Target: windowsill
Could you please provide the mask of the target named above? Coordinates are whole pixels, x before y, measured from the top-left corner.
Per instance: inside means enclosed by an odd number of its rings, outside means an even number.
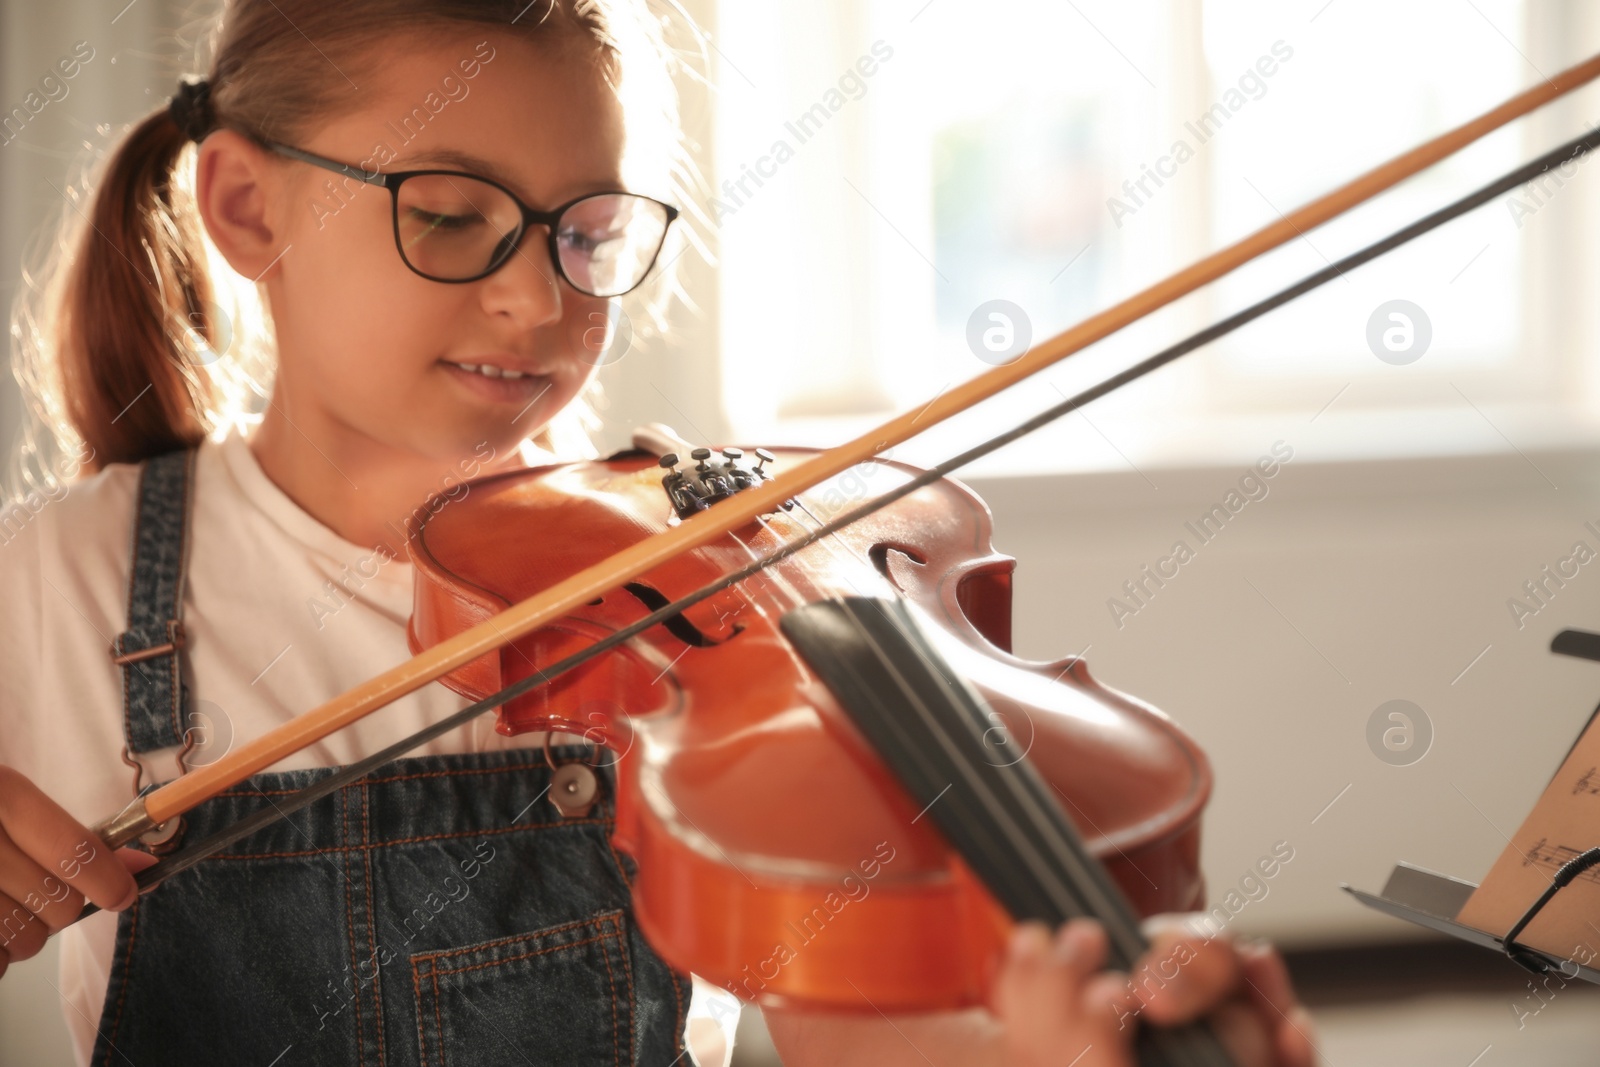
[[[980,487],[980,495],[1002,492],[1024,510],[1050,513],[1161,506],[1186,499],[1207,500],[1270,453],[1277,441],[1293,449],[1292,478],[1274,478],[1273,492],[1312,497],[1363,497],[1571,492],[1576,504],[1585,490],[1600,495],[1600,417],[1549,407],[1460,407],[1361,409],[1248,415],[1219,418],[1097,418],[1092,425],[1070,416],[957,471],[955,477]],[[828,448],[865,433],[888,420],[883,416],[783,421],[761,442]],[[893,458],[927,468],[996,431],[939,427],[890,450]]]

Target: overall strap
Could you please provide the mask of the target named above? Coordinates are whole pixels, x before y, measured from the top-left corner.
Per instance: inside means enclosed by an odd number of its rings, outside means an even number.
[[[185,731],[184,690],[181,678],[181,655],[185,637],[181,622],[184,572],[196,451],[192,449],[163,454],[147,461],[141,474],[137,515],[134,528],[127,631],[118,636],[111,648],[114,662],[123,668],[126,742],[131,753],[142,753],[183,744]]]

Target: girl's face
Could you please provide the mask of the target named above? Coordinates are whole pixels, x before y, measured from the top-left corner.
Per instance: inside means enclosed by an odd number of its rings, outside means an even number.
[[[485,451],[504,456],[576,397],[590,378],[609,336],[607,300],[583,295],[562,279],[550,259],[544,226],[531,226],[511,259],[487,279],[449,285],[421,277],[406,266],[395,245],[389,190],[356,182],[304,163],[283,160],[278,211],[286,248],[266,283],[279,345],[280,368],[270,418],[280,417],[328,451],[379,450],[442,463]],[[466,171],[499,181],[533,209],[548,210],[587,193],[622,189],[623,113],[588,46],[568,38],[535,41],[485,30],[384,44],[360,79],[358,106],[308,134],[293,146],[373,172],[439,168]]]

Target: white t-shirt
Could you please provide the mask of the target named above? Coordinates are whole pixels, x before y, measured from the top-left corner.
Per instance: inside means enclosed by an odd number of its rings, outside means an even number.
[[[409,657],[404,630],[412,603],[412,566],[346,541],[302,510],[265,476],[243,436],[203,443],[197,461],[183,620],[190,681],[212,756],[195,753],[208,763],[231,741],[252,739]],[[35,512],[0,514],[0,587],[7,596],[0,623],[0,736],[0,763],[18,769],[87,826],[115,812],[133,796],[133,771],[124,765],[122,671],[112,661],[108,646],[126,628],[130,556],[140,468],[116,464],[81,482]],[[61,995],[80,1064],[88,1063],[109,979],[118,917],[99,913],[61,932]],[[433,683],[272,767],[281,770],[340,765],[355,761],[465,706],[464,699]],[[494,715],[486,715],[415,750],[411,755],[452,754],[540,744],[541,733],[506,738],[494,730]],[[699,1054],[708,1018],[719,1022],[731,1054],[733,1020],[726,995],[697,980],[691,1015]],[[176,749],[144,758],[148,783],[177,774]]]

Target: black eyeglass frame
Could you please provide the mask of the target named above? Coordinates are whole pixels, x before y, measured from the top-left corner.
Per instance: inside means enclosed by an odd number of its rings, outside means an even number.
[[[428,169],[394,172],[373,172],[264,138],[256,138],[262,145],[275,153],[334,172],[366,184],[385,188],[391,192],[391,214],[396,247],[402,261],[412,272],[429,280],[445,284],[464,284],[477,281],[494,273],[511,260],[531,226],[545,226],[550,259],[556,272],[576,291],[600,299],[619,297],[638,288],[653,270],[672,224],[681,213],[678,208],[650,197],[624,190],[604,190],[579,196],[549,211],[540,211],[529,207],[509,188],[497,181],[464,171],[444,169]],[[400,235],[398,189],[409,178],[429,175],[452,175],[484,183],[504,192],[521,212],[521,229],[502,257],[480,273],[467,278],[444,278],[429,274],[416,267],[405,254]],[[615,195],[631,196],[655,204],[664,210],[666,217],[661,240],[639,280],[632,287],[619,293],[600,295],[580,286],[570,278],[561,262],[557,225],[565,212],[577,204],[596,197]]]

